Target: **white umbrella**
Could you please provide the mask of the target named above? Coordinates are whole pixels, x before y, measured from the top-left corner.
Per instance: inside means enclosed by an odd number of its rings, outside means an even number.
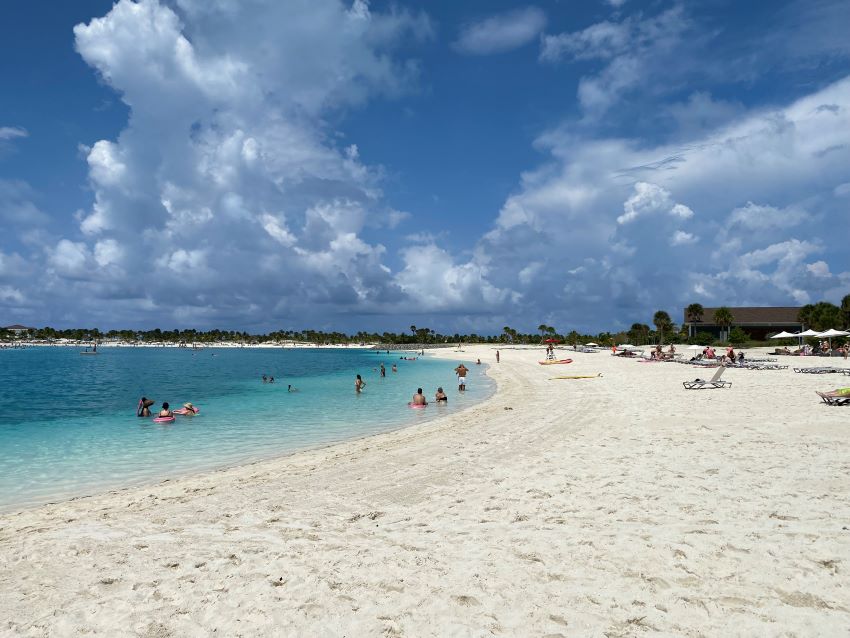
[[[847,336],[850,332],[833,329],[828,330],[818,334],[817,336],[829,338],[833,337],[842,336]]]
[[[784,331],[770,337],[770,339],[790,338],[798,336],[798,335]]]
[[[830,351],[832,350],[831,343],[831,338],[839,336],[846,336],[850,333],[843,331],[832,329],[819,333],[818,337],[824,337],[828,338],[829,342],[829,347]]]
[[[589,347],[597,347],[598,345],[598,344],[593,342],[589,342],[589,343],[584,344]]]
[[[820,336],[820,333],[811,329],[808,329],[808,330],[801,332],[794,336],[803,337],[815,337]]]

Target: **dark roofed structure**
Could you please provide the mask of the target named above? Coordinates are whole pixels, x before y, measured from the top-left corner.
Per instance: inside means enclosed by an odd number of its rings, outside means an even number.
[[[6,326],[4,329],[8,331],[18,333],[27,331],[35,329],[30,327],[29,327],[18,324],[14,324],[16,325]]]
[[[730,328],[739,327],[747,333],[754,339],[761,340],[781,331],[796,332],[803,330],[803,324],[798,318],[801,307],[728,307],[733,318]],[[715,322],[715,312],[720,308],[716,307],[704,307],[701,321],[691,321],[685,308],[683,325],[688,326],[688,335],[692,336],[699,332],[706,332],[722,339],[727,338],[726,329]]]

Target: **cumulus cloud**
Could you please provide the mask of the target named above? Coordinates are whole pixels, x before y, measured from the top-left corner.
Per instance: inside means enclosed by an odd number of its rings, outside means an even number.
[[[623,326],[650,316],[659,306],[673,312],[691,302],[736,305],[786,305],[833,297],[847,283],[840,273],[848,269],[842,243],[831,239],[829,230],[846,218],[845,200],[835,198],[835,187],[850,180],[850,77],[780,108],[748,112],[719,127],[679,143],[647,144],[643,141],[614,138],[585,139],[570,125],[541,134],[535,145],[551,160],[523,174],[516,191],[505,201],[494,226],[481,241],[478,250],[490,256],[488,278],[504,288],[521,291],[525,312],[541,316],[555,307],[559,323],[578,326],[609,325],[612,320]],[[816,108],[823,104],[840,105],[837,111]],[[544,246],[558,246],[556,251],[541,251]],[[696,215],[688,204],[699,202]],[[833,147],[837,149],[826,155],[819,151]]]
[[[624,213],[616,219],[619,224],[626,224],[640,217],[656,213],[665,213],[683,219],[687,219],[693,216],[693,211],[688,207],[682,204],[674,202],[670,192],[658,185],[646,182],[637,182],[634,186],[634,192],[623,204]]]
[[[427,15],[399,8],[376,12],[365,1],[318,0],[231,2],[119,0],[106,15],[74,27],[75,47],[81,56],[130,108],[128,123],[117,139],[92,140],[82,147],[93,197],[92,206],[80,214],[77,234],[40,238],[45,264],[39,287],[59,317],[74,317],[80,296],[92,300],[79,320],[138,323],[167,320],[266,327],[349,313],[393,312],[408,296],[385,262],[387,249],[366,236],[396,226],[409,215],[385,203],[381,187],[382,169],[363,164],[357,144],[338,145],[327,115],[380,96],[391,97],[417,88],[418,61],[396,55],[397,47],[429,39],[434,31]],[[44,220],[21,186],[0,181],[0,212],[5,220],[31,224]],[[18,277],[39,259],[35,251],[14,274],[9,267],[0,283],[18,289]]]
[[[455,49],[463,53],[475,55],[485,55],[509,51],[525,45],[537,38],[546,25],[546,17],[543,11],[536,7],[528,7],[516,10],[492,16],[464,27],[454,45]]]

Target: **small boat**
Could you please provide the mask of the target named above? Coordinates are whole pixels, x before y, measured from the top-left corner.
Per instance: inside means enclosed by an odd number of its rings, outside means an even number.
[[[553,360],[539,361],[538,363],[541,365],[567,364],[572,363],[572,359],[563,359],[559,360]]]

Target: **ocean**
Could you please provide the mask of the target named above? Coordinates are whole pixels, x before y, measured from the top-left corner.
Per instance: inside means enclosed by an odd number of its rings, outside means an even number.
[[[495,388],[482,367],[458,353],[457,359],[437,360],[426,356],[410,362],[399,358],[413,353],[383,353],[361,349],[213,348],[198,350],[175,348],[102,348],[96,356],[81,356],[79,347],[32,347],[0,351],[0,385],[4,396],[0,411],[0,510],[4,511],[283,455],[299,450],[386,431],[460,410],[490,397]],[[135,415],[141,395],[155,400],[154,412],[167,400],[174,409],[189,401],[201,409],[196,417],[178,417],[174,424],[163,425]],[[438,385],[450,396],[447,404],[414,411],[406,405],[419,386],[431,402]],[[467,392],[458,394],[453,368],[462,360],[470,369]],[[367,385],[359,396],[354,393],[355,374],[361,374]],[[276,383],[261,383],[262,374],[273,376]],[[386,379],[378,376],[379,363],[386,365]]]

